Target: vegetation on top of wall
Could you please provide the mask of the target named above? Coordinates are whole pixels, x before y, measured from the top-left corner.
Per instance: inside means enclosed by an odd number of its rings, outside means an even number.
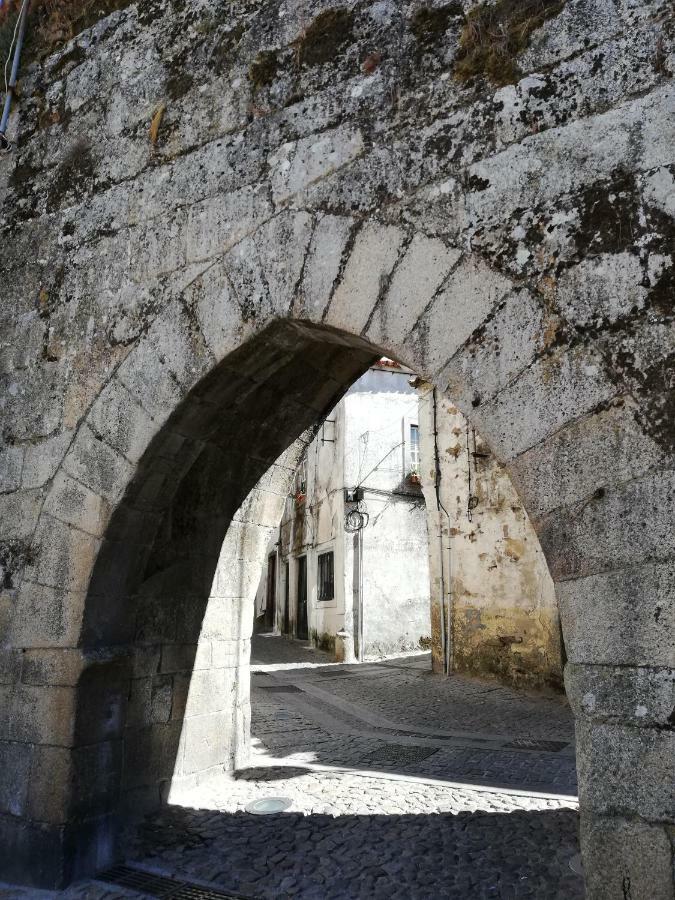
[[[101,19],[115,11],[129,6],[135,0],[31,0],[25,48],[26,58],[39,58],[49,55],[78,34]],[[17,17],[21,4],[21,0],[9,0],[0,11],[0,55],[3,65],[7,57]]]
[[[482,3],[468,13],[460,36],[459,49],[455,64],[455,76],[462,81],[484,74],[495,84],[502,85],[516,82],[522,74],[515,59],[527,46],[532,33],[541,27],[545,21],[558,15],[564,7],[566,0],[497,0],[495,4]]]
[[[353,13],[348,8],[339,7],[323,10],[293,43],[296,52],[297,64],[311,66],[323,64],[333,60],[338,50],[352,37]]]

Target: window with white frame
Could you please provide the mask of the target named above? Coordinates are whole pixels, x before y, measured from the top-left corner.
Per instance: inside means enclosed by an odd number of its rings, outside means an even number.
[[[408,462],[409,472],[419,473],[420,454],[419,443],[419,425],[411,423],[409,426],[408,454]]]

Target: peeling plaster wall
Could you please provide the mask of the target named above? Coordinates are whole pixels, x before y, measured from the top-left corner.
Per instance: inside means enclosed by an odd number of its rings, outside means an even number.
[[[496,677],[510,684],[562,689],[562,666],[561,631],[554,586],[537,535],[504,467],[499,464],[488,447],[455,406],[442,396],[435,399],[431,385],[420,385],[420,440],[422,455],[422,483],[428,510],[430,565],[435,625],[432,637],[432,664],[435,672],[444,671],[440,624],[442,584],[446,587],[445,608],[449,612],[451,669],[469,674]],[[440,478],[437,482],[434,431],[436,429]],[[444,511],[438,513],[436,485]],[[469,516],[469,496],[474,498]]]
[[[410,426],[418,421],[418,396],[409,384],[410,374],[397,366],[372,368],[356,381],[329,415],[307,450],[301,473],[296,473],[294,492],[303,476],[306,480],[306,497],[299,504],[293,495],[286,499],[278,534],[268,543],[268,556],[278,548],[276,628],[283,631],[284,565],[289,562],[289,632],[295,634],[297,603],[297,556],[307,556],[309,634],[316,644],[333,652],[336,632],[346,628],[358,656],[358,601],[355,597],[355,577],[362,592],[363,614],[363,655],[379,657],[426,647],[430,638],[427,523],[424,499],[419,487],[405,481],[410,467],[408,443]],[[370,519],[362,534],[363,574],[358,578],[358,535],[345,531],[344,522],[349,506],[344,503],[343,488],[362,484],[366,495],[362,505]],[[334,553],[335,597],[331,602],[317,601],[318,555],[329,550]],[[256,613],[260,615],[265,605],[267,570],[265,566],[256,595]]]

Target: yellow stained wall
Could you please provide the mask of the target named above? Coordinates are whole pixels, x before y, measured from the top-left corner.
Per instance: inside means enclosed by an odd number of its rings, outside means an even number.
[[[510,684],[562,689],[562,655],[559,619],[553,582],[535,532],[504,467],[499,464],[479,436],[467,428],[466,418],[449,402],[438,394],[436,423],[440,470],[440,498],[448,516],[437,510],[434,453],[433,391],[429,385],[420,384],[420,437],[422,468],[422,483],[428,511],[432,605],[432,659],[434,671],[443,671],[441,617],[444,599],[447,620],[449,608],[451,661],[452,670],[482,676],[491,676]],[[468,512],[470,495],[473,509]]]

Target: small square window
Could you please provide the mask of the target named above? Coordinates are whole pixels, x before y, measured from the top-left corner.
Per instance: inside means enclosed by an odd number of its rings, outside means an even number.
[[[334,553],[331,551],[323,553],[318,556],[318,601],[329,601],[334,599]]]

